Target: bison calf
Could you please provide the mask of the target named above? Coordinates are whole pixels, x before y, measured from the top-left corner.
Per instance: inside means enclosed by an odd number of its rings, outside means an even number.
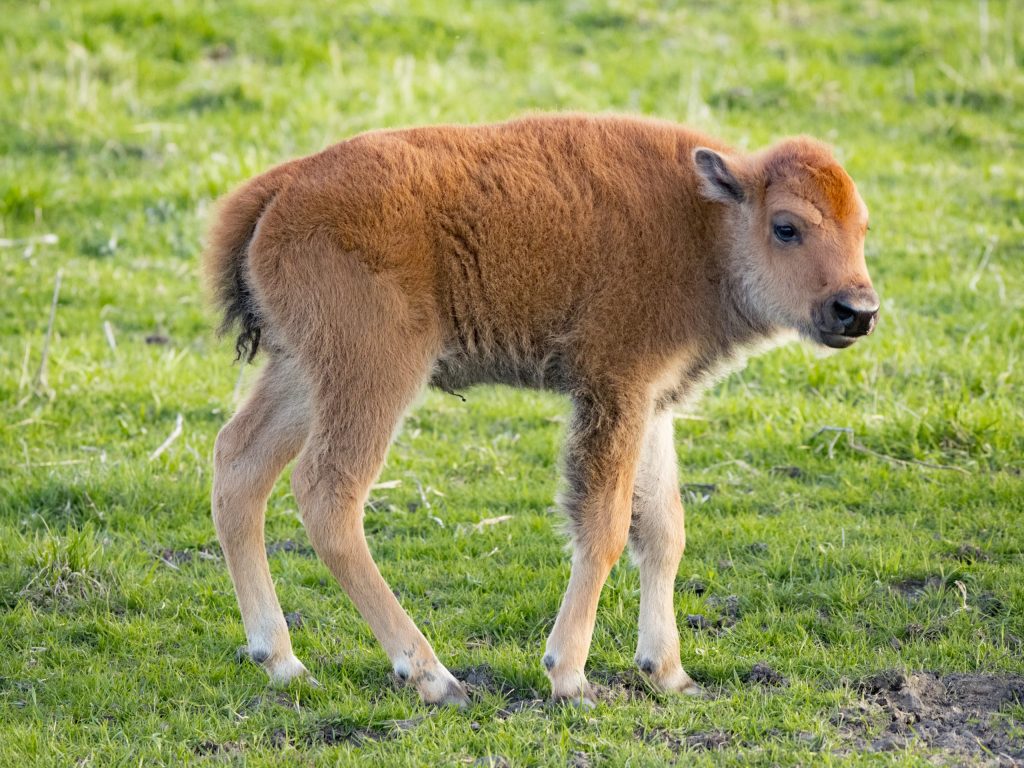
[[[676,124],[622,117],[557,115],[475,127],[448,126],[367,133],[257,176],[224,199],[210,236],[204,268],[224,314],[224,329],[239,324],[238,354],[251,359],[259,347],[270,357],[251,396],[216,439],[212,513],[237,594],[251,655],[279,683],[308,673],[294,654],[264,554],[265,501],[284,466],[298,454],[291,484],[312,544],[354,602],[387,653],[398,677],[411,683],[426,702],[465,703],[466,694],[401,607],[373,561],[362,529],[363,507],[404,411],[427,383],[451,392],[483,381],[548,389],[569,395],[575,408],[565,452],[564,504],[574,544],[570,581],[543,656],[554,699],[590,700],[584,672],[601,588],[628,542],[639,569],[641,587],[637,663],[659,689],[687,693],[700,690],[681,666],[672,587],[686,539],[672,431],[672,410],[756,349],[799,335],[829,347],[844,348],[873,329],[878,307],[862,254],[868,213],[852,181],[824,146],[807,138],[789,139],[756,154],[743,154]]]

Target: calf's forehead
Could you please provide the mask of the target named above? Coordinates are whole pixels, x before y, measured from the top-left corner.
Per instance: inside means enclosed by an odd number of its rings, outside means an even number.
[[[792,207],[798,201],[813,208],[819,214],[814,217],[819,222],[833,221],[839,228],[862,232],[867,226],[868,210],[852,179],[839,164],[834,162],[826,165],[803,163],[797,165],[773,184],[769,185],[767,200],[770,206]]]

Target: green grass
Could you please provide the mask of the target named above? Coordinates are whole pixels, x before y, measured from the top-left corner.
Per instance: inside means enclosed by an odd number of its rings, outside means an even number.
[[[1024,673],[1019,646],[1024,633],[1024,267],[1024,9],[1005,2],[640,3],[306,2],[288,10],[267,1],[4,3],[0,7],[0,238],[56,236],[59,242],[2,247],[0,263],[0,764],[24,766],[209,763],[455,765],[498,754],[514,765],[779,764],[927,764],[926,749],[858,755],[833,718],[857,698],[856,680],[885,668]],[[270,557],[283,606],[304,618],[292,640],[323,687],[269,694],[261,669],[235,660],[244,635],[208,511],[212,439],[238,401],[229,342],[216,340],[196,281],[197,252],[212,200],[251,174],[364,129],[430,122],[504,119],[534,109],[635,111],[685,121],[751,149],[788,133],[807,132],[834,143],[872,210],[867,259],[884,307],[875,337],[825,360],[799,346],[771,353],[711,392],[676,432],[684,482],[714,485],[712,493],[686,491],[689,547],[678,576],[684,666],[715,695],[681,702],[649,693],[630,677],[638,601],[638,574],[624,560],[603,593],[590,664],[591,677],[633,692],[595,710],[528,709],[505,717],[502,689],[547,695],[539,658],[567,579],[568,564],[552,499],[566,404],[552,395],[473,389],[467,403],[433,392],[411,413],[382,477],[402,484],[374,494],[365,522],[383,572],[450,668],[482,667],[495,679],[467,712],[432,712],[390,682],[388,660],[320,562],[310,556],[287,482],[278,484],[268,510],[267,541],[297,544]],[[726,596],[738,596],[740,620],[723,632],[686,629],[687,613],[718,618]],[[57,270],[63,275],[45,383],[36,381]],[[750,686],[741,680],[757,661],[788,677],[783,687]],[[689,736],[715,731],[730,737],[720,754],[681,745]],[[170,433],[180,413],[184,432],[156,461],[148,458]],[[904,597],[891,585],[931,578],[922,595]],[[475,522],[505,513],[514,519],[477,531]],[[850,427],[857,442],[838,439],[823,426]]]

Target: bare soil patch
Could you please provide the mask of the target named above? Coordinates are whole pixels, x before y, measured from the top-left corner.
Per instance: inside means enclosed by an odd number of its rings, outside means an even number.
[[[658,707],[654,702],[659,695],[645,675],[635,668],[629,668],[619,671],[613,672],[594,670],[590,673],[590,683],[592,691],[598,700],[608,703],[616,703],[640,701],[651,701],[651,707]]]
[[[310,545],[301,543],[290,539],[280,540],[266,544],[266,551],[268,556],[272,556],[279,553],[293,553],[305,556],[314,556],[315,552]]]
[[[402,720],[392,720],[376,723],[361,723],[341,717],[323,721],[314,729],[299,740],[307,745],[320,744],[329,745],[345,743],[359,746],[365,743],[395,739],[404,733],[413,730],[425,720],[426,715]]]
[[[685,741],[686,745],[693,749],[703,751],[719,751],[724,749],[732,742],[732,737],[727,732],[720,730],[710,730],[692,734],[686,737]]]
[[[465,685],[472,699],[476,699],[480,694],[491,693],[505,700],[506,705],[496,713],[503,720],[518,712],[543,709],[546,703],[536,690],[518,685],[514,682],[503,677],[487,663],[473,666],[451,670],[453,675]]]
[[[918,577],[905,579],[891,584],[891,588],[906,599],[914,600],[923,596],[926,592],[933,591],[939,591],[945,587],[945,582],[942,577],[935,575],[931,575],[926,577]]]
[[[156,557],[166,565],[175,569],[181,565],[191,563],[196,560],[207,561],[221,561],[220,553],[209,547],[184,548],[183,549],[161,548],[156,551]]]
[[[852,707],[843,710],[836,719],[840,732],[852,742],[849,751],[885,752],[902,749],[915,743],[938,752],[954,762],[969,760],[974,764],[1001,766],[1024,766],[1024,729],[1002,713],[1010,707],[1024,703],[1024,677],[1016,675],[957,674],[941,676],[928,672],[906,674],[893,670],[876,674],[860,683],[863,698]],[[884,723],[880,734],[877,728],[879,722]]]
[[[638,727],[634,733],[634,738],[649,744],[663,744],[676,754],[686,748],[698,751],[721,751],[731,746],[736,746],[732,735],[722,729],[713,729],[688,733],[676,732],[663,728],[654,728]]]
[[[744,682],[757,684],[769,687],[785,687],[788,683],[787,678],[777,671],[768,665],[762,662],[757,662],[752,668],[744,677]]]
[[[987,552],[975,545],[967,543],[963,543],[952,553],[952,557],[964,563],[972,563],[989,561],[991,559]]]

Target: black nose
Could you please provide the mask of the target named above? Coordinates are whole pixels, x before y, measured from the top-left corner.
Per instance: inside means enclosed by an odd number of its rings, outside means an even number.
[[[854,337],[864,336],[873,330],[878,312],[878,306],[876,302],[869,306],[859,305],[847,298],[833,300],[831,310],[835,318],[842,327],[841,333],[845,336]]]

